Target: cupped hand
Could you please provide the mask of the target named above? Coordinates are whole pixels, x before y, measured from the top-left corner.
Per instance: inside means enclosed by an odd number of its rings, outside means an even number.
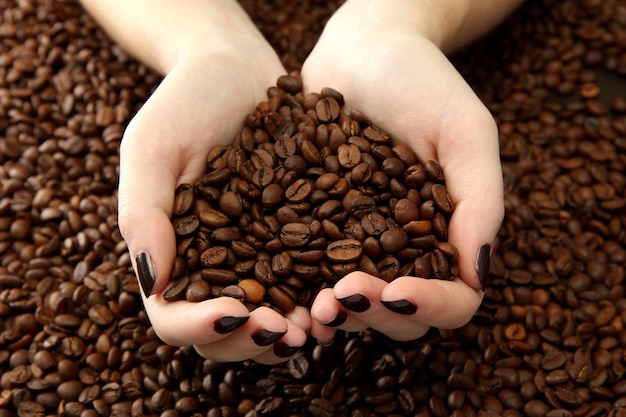
[[[361,272],[355,272],[344,277],[331,289],[325,289],[316,298],[312,307],[312,335],[325,344],[332,340],[336,329],[351,331],[373,328],[397,340],[410,340],[421,336],[432,326],[440,328],[457,328],[469,321],[480,305],[488,277],[490,249],[503,218],[503,188],[496,125],[490,113],[442,52],[420,29],[420,20],[410,2],[370,2],[374,7],[362,7],[365,2],[351,1],[338,10],[328,23],[316,46],[301,69],[305,91],[319,91],[324,87],[332,87],[344,95],[346,106],[360,110],[374,123],[389,132],[396,141],[410,145],[421,161],[436,160],[443,169],[447,187],[456,207],[449,224],[449,241],[459,249],[459,277],[451,281],[429,280],[412,277],[401,277],[389,283]]]
[[[310,322],[309,312],[298,308],[286,318],[268,308],[259,308],[250,313],[242,303],[232,298],[222,297],[197,303],[184,301],[170,302],[164,300],[163,294],[169,283],[176,250],[176,241],[171,219],[175,188],[182,183],[192,183],[205,172],[207,152],[216,145],[230,143],[241,128],[245,117],[257,103],[267,98],[266,92],[285,71],[271,48],[251,26],[251,35],[239,33],[225,40],[211,40],[220,47],[212,49],[187,50],[129,124],[122,141],[119,192],[119,225],[133,259],[133,265],[140,281],[146,310],[157,335],[166,343],[179,346],[193,345],[202,356],[219,361],[237,361],[251,358],[263,363],[280,362],[291,356],[305,343]]]

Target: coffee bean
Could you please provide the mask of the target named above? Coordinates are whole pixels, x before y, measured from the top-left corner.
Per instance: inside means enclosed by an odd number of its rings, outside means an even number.
[[[162,350],[141,306],[137,281],[128,268],[130,256],[117,227],[117,199],[113,197],[118,178],[119,142],[128,119],[157,85],[161,77],[126,57],[75,5],[20,2],[3,6],[0,112],[0,162],[0,415],[60,414],[74,416],[149,414],[264,415],[387,415],[520,416],[621,415],[623,406],[623,277],[624,139],[624,107],[616,80],[624,74],[622,10],[612,2],[565,2],[526,4],[492,37],[451,58],[497,120],[505,195],[505,219],[492,246],[489,282],[481,307],[468,324],[456,330],[432,329],[418,341],[392,342],[371,331],[337,333],[334,345],[317,349],[309,373],[297,380],[286,365],[259,366],[253,362],[221,364],[195,357],[191,347]],[[207,149],[207,175],[174,190],[173,217],[197,216],[198,227],[182,222],[167,294],[181,300],[189,284],[213,275],[235,277],[233,283],[211,284],[211,298],[229,286],[248,280],[263,288],[253,274],[257,261],[268,261],[282,292],[303,297],[335,282],[352,267],[382,276],[377,265],[411,267],[433,279],[433,249],[443,252],[453,277],[457,253],[445,245],[449,215],[443,207],[451,200],[434,201],[439,184],[444,185],[443,170],[432,160],[422,165],[408,146],[388,141],[360,111],[340,112],[331,122],[323,122],[315,109],[322,98],[331,98],[343,106],[340,92],[329,89],[303,95],[301,79],[295,72],[268,89],[268,100],[255,108],[233,143]],[[247,0],[241,2],[288,68],[298,69],[336,5],[304,5],[284,1],[265,8]],[[325,256],[328,245],[341,237],[360,241],[364,250],[358,261],[336,265]],[[368,198],[360,206],[316,218],[319,228],[308,225],[326,200],[342,201],[352,187]],[[290,223],[304,223],[312,232],[304,246],[287,248],[279,239],[280,228]],[[390,257],[380,246],[382,232],[399,227],[410,237],[407,246]],[[202,272],[201,254],[213,246],[227,249],[219,272]],[[361,154],[353,167],[341,165],[337,150],[343,145],[355,145]],[[76,380],[85,387],[69,401],[56,394],[59,387]],[[291,203],[284,192],[299,179],[312,187]],[[417,217],[401,217],[405,199],[417,206]],[[401,359],[387,369],[378,365],[385,353]],[[344,388],[329,392],[330,381],[340,381]],[[237,239],[229,230],[214,230],[233,226],[240,229]],[[335,408],[318,406],[323,397]],[[393,390],[393,400],[377,401]]]
[[[277,86],[281,88],[289,93],[294,94],[302,90],[302,84],[301,80],[297,77],[292,75],[282,75],[278,77]]]
[[[200,223],[198,217],[194,215],[189,216],[185,217],[175,220],[174,224],[174,228],[177,235],[182,236],[186,236],[192,234],[198,227]]]
[[[181,300],[185,298],[185,293],[189,283],[189,276],[184,276],[179,279],[173,282],[167,289],[164,294],[164,300],[170,301]]]
[[[369,140],[373,143],[378,144],[387,144],[391,141],[391,136],[386,132],[380,128],[373,125],[371,125],[363,129],[363,136]]]
[[[311,415],[315,417],[327,417],[336,416],[335,412],[336,408],[331,402],[325,399],[321,398],[314,398],[309,405],[308,410]]]
[[[409,241],[408,235],[401,229],[390,229],[384,231],[380,236],[380,243],[382,250],[389,254],[393,254],[397,252],[406,247]]]
[[[358,165],[361,160],[361,152],[357,146],[353,144],[343,144],[338,147],[337,153],[338,161],[341,166],[346,169],[351,169]]]
[[[193,187],[189,184],[182,184],[177,187],[175,192],[175,196],[173,212],[174,216],[182,216],[188,213],[192,209],[194,202],[195,197]]]
[[[218,267],[226,262],[228,255],[228,249],[224,247],[218,246],[214,246],[203,251],[200,255],[200,262],[202,266],[207,268],[214,267]]]
[[[45,410],[44,406],[35,402],[31,401],[24,401],[19,404],[17,412],[20,417],[43,417],[45,414]]]
[[[239,284],[237,285],[233,284],[225,287],[220,291],[220,296],[222,296],[234,298],[242,302],[247,301],[247,296],[245,291]]]
[[[249,303],[256,304],[260,303],[264,298],[266,292],[265,288],[259,281],[252,279],[244,279],[239,281],[238,286],[244,291],[244,295],[245,301]]]
[[[343,239],[331,243],[327,249],[327,257],[331,262],[346,263],[356,261],[361,256],[363,248],[360,241],[352,239]]]
[[[303,179],[298,179],[285,190],[285,196],[290,203],[300,203],[306,200],[311,194],[313,190],[313,186],[310,182]]]
[[[254,275],[258,282],[267,287],[274,285],[278,282],[278,278],[274,273],[269,262],[265,260],[261,260],[256,262],[254,269]]]
[[[267,289],[267,295],[272,304],[279,308],[285,314],[292,311],[296,306],[295,302],[295,298],[282,288],[277,286],[272,286]]]

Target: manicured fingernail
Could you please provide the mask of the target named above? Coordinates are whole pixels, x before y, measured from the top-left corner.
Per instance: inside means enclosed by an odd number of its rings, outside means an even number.
[[[214,324],[214,329],[217,333],[222,334],[226,334],[232,332],[243,325],[249,320],[249,316],[240,317],[232,316],[225,316],[217,320]]]
[[[382,301],[382,304],[388,309],[393,312],[400,314],[406,315],[410,315],[414,314],[417,310],[417,306],[407,300],[398,300],[394,301]]]
[[[347,317],[347,313],[344,311],[339,311],[334,319],[329,322],[324,324],[326,326],[333,327],[337,327],[341,325],[346,321]]]
[[[360,294],[355,294],[338,300],[345,308],[354,312],[360,313],[365,311],[369,308],[371,304],[369,300],[364,296]]]
[[[273,351],[276,356],[282,358],[286,358],[295,355],[302,347],[296,346],[290,346],[285,343],[281,342],[276,342],[273,346]]]
[[[488,281],[489,276],[490,260],[490,256],[491,248],[489,244],[484,244],[479,250],[477,257],[476,264],[476,269],[479,279],[480,284],[483,291],[486,289]]]
[[[147,252],[139,252],[136,257],[137,273],[142,290],[146,298],[150,296],[156,279],[150,256]]]
[[[252,334],[252,338],[255,344],[259,346],[268,346],[278,341],[286,332],[274,332],[267,330],[262,330]]]

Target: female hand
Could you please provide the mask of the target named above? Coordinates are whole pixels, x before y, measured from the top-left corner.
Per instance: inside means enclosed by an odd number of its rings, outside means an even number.
[[[361,272],[355,272],[344,277],[331,289],[325,289],[317,296],[311,311],[313,319],[312,335],[325,344],[332,340],[337,328],[352,332],[371,327],[397,340],[410,340],[421,336],[432,326],[440,328],[457,328],[469,321],[481,303],[488,276],[490,248],[503,218],[503,187],[499,156],[497,128],[491,115],[439,48],[428,36],[438,32],[430,31],[429,14],[411,1],[377,2],[351,0],[344,4],[330,20],[316,46],[303,66],[302,75],[306,91],[319,91],[324,87],[332,87],[344,95],[346,106],[359,109],[375,124],[389,132],[395,140],[410,145],[421,161],[436,160],[441,165],[455,208],[449,226],[449,241],[458,248],[460,276],[452,281],[429,280],[412,277],[401,277],[389,283]]]
[[[197,303],[184,301],[166,302],[162,296],[168,285],[176,251],[176,243],[171,217],[175,188],[182,183],[192,183],[205,172],[207,151],[218,144],[230,143],[241,128],[244,118],[258,102],[266,99],[266,91],[285,71],[275,53],[240,9],[230,4],[233,9],[223,13],[223,27],[218,25],[210,34],[213,38],[209,41],[190,36],[190,40],[171,66],[165,65],[165,78],[130,123],[122,139],[119,193],[119,225],[133,259],[141,286],[146,310],[157,335],[165,342],[172,345],[193,345],[202,356],[218,361],[237,361],[250,358],[263,363],[283,361],[296,353],[306,340],[306,331],[310,326],[309,311],[298,309],[285,318],[268,308],[259,308],[250,313],[242,303],[232,298],[222,297]],[[190,13],[201,14],[202,10],[195,8]],[[176,4],[177,13],[183,13]]]

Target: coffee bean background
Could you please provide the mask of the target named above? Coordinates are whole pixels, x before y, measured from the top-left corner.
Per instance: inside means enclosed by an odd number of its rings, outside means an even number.
[[[330,348],[313,345],[285,364],[271,367],[251,363],[221,364],[202,359],[190,348],[173,348],[158,341],[142,308],[138,288],[116,221],[119,140],[126,123],[160,80],[155,74],[126,56],[73,1],[0,1],[0,416],[120,416],[125,415],[204,416],[552,416],[620,416],[626,413],[626,385],[624,378],[626,304],[623,285],[626,254],[626,82],[626,5],[623,1],[597,0],[530,1],[493,34],[454,57],[454,62],[499,121],[507,212],[494,249],[491,279],[482,308],[470,323],[459,330],[432,330],[419,341],[395,343],[371,331],[342,335]],[[337,3],[316,1],[259,3],[241,0],[290,69],[297,69]]]

